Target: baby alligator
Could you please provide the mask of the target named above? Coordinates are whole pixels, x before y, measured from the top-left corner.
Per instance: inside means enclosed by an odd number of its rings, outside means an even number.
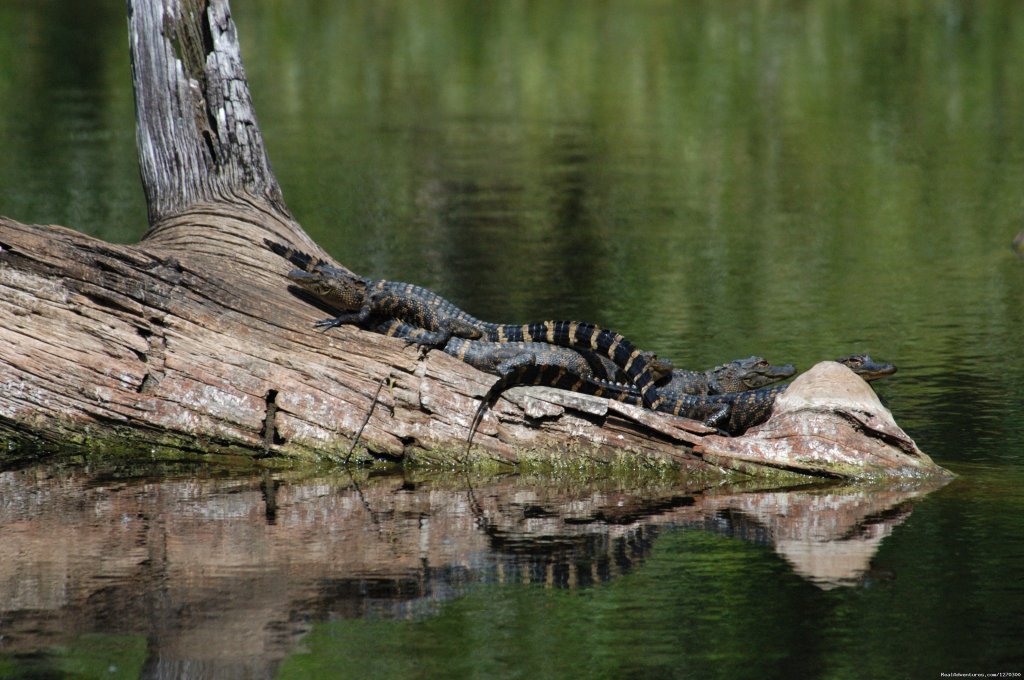
[[[605,358],[588,351],[581,351],[540,343],[496,343],[452,337],[444,348],[445,352],[483,371],[502,376],[509,374],[515,366],[531,365],[564,368],[568,373],[609,384],[608,390],[630,390],[639,399],[638,393],[621,383],[616,366]],[[683,394],[701,395],[731,393],[756,389],[790,377],[797,371],[793,365],[775,366],[762,357],[753,356],[728,362],[703,371],[671,369],[671,365],[650,354],[648,357],[660,394],[672,400]],[[381,323],[372,329],[378,333],[412,342],[422,329],[393,319]]]
[[[753,426],[764,422],[770,414],[776,398],[789,385],[778,385],[736,392],[710,395],[697,395],[681,393],[669,393],[664,387],[660,393],[664,400],[656,410],[697,420],[732,435],[740,434]],[[560,367],[522,365],[503,376],[485,397],[475,416],[469,435],[471,439],[487,405],[493,402],[502,391],[516,385],[541,385],[599,396],[634,405],[640,405],[639,395],[630,387],[603,383],[569,373]],[[848,355],[837,360],[868,381],[896,373],[894,365],[875,362],[867,355]],[[791,366],[779,367],[778,374],[794,372]]]
[[[752,356],[745,359],[734,360],[704,371],[673,370],[671,380],[666,383],[658,383],[660,394],[670,399],[682,394],[701,395],[723,394],[757,389],[790,377],[795,374],[796,368],[791,364],[775,366],[762,357]]]
[[[638,390],[644,406],[656,410],[664,400],[659,396],[651,366],[651,356],[634,347],[624,336],[588,323],[572,321],[550,321],[521,325],[503,325],[478,320],[432,291],[412,284],[364,278],[284,245],[265,240],[267,247],[299,268],[288,274],[290,281],[344,312],[336,317],[318,322],[316,326],[325,329],[346,324],[370,327],[393,318],[419,327],[423,331],[410,341],[433,347],[443,347],[452,336],[500,343],[537,341],[575,349],[592,350],[606,356],[618,365]]]
[[[444,352],[483,371],[498,375],[506,375],[515,365],[532,364],[562,367],[570,373],[604,382],[615,383],[618,377],[618,367],[605,358],[586,350],[576,350],[538,342],[512,342],[500,343],[451,337],[443,348]],[[379,323],[370,329],[381,334],[414,342],[424,329],[394,319]],[[652,354],[647,355],[654,378],[657,382],[675,374],[670,364],[657,358]],[[525,354],[529,360],[522,359]]]
[[[851,354],[836,359],[835,361],[846,366],[852,370],[864,380],[869,382],[896,373],[897,369],[893,364],[882,362],[876,362],[868,354]]]
[[[761,357],[754,356],[746,359],[733,361],[703,372],[686,371],[678,369],[672,371],[672,380],[667,383],[659,383],[659,393],[671,402],[680,395],[687,394],[700,396],[733,393],[755,390],[791,377],[797,371],[793,365],[776,366]],[[867,354],[850,354],[834,360],[848,367],[867,382],[896,373],[896,368],[893,364],[876,362]],[[606,397],[638,404],[638,393],[627,385],[616,384],[606,386]],[[619,396],[621,392],[629,392],[631,396],[627,398]]]
[[[788,383],[749,391],[707,397],[711,402],[728,403],[728,414],[715,425],[730,435],[742,434],[746,430],[767,420],[771,413],[776,398],[787,389]],[[835,361],[848,367],[866,381],[872,381],[896,372],[896,367],[891,364],[875,362],[869,355],[855,354],[841,357]]]

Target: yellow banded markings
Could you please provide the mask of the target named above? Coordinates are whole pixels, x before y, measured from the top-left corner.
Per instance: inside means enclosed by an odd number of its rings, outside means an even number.
[[[628,376],[635,360],[640,355],[639,351],[634,349],[629,358],[623,369]]]
[[[616,335],[614,338],[612,343],[607,350],[607,354],[609,358],[614,360],[615,353],[620,344],[620,340],[623,339],[621,335]]]
[[[557,385],[567,372],[563,367],[556,367],[554,375],[547,379],[542,373],[540,382],[536,384],[553,385]]]

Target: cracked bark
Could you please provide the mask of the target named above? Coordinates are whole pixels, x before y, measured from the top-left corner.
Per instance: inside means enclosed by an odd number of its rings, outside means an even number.
[[[7,462],[15,460],[26,444],[114,446],[145,456],[153,447],[258,456],[343,457],[369,414],[359,442],[369,454],[399,459],[450,458],[461,453],[473,411],[494,379],[436,350],[424,356],[404,343],[350,327],[319,333],[310,325],[324,313],[295,299],[287,290],[287,263],[262,246],[264,237],[288,243],[330,260],[291,217],[271,168],[253,109],[227,0],[129,0],[128,17],[141,175],[149,212],[149,228],[138,245],[109,244],[62,227],[24,224],[0,217],[0,435],[8,441]],[[516,389],[489,411],[475,437],[473,457],[514,462],[539,451],[567,451],[604,460],[630,455],[712,470],[689,447],[705,429],[694,423],[555,391]]]

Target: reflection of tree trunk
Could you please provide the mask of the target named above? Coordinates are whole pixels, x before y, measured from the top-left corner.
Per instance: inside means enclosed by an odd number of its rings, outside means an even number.
[[[152,657],[162,664],[199,663],[218,677],[239,664],[274,664],[316,620],[377,614],[411,616],[459,594],[467,583],[540,582],[559,587],[582,587],[614,579],[644,560],[662,528],[687,527],[751,541],[773,549],[792,563],[795,572],[825,588],[850,584],[862,579],[882,540],[911,513],[912,500],[944,482],[880,489],[818,484],[785,492],[682,484],[673,479],[637,492],[622,491],[613,483],[538,485],[527,479],[434,481],[428,478],[360,477],[358,486],[346,475],[306,479],[253,477],[168,479],[158,482],[111,480],[99,487],[95,475],[63,474],[37,479],[25,473],[0,473],[0,529],[8,559],[0,561],[0,611],[8,652],[36,649],[96,628],[95,622],[116,615],[119,630],[153,640]],[[266,521],[267,483],[277,484],[275,521]]]

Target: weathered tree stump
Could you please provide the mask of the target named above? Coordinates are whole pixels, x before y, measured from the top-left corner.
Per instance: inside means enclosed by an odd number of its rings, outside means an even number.
[[[58,226],[27,225],[0,217],[0,435],[8,441],[8,460],[32,442],[106,449],[122,446],[132,456],[163,450],[314,459],[343,457],[358,433],[362,455],[407,460],[463,460],[460,455],[478,399],[496,379],[435,350],[425,355],[401,342],[350,327],[318,332],[311,325],[324,311],[298,302],[287,289],[288,263],[261,245],[266,237],[330,260],[291,217],[270,167],[253,110],[227,0],[129,0],[128,11],[139,152],[150,225],[139,245],[112,245]],[[578,455],[602,460],[663,461],[697,471],[720,471],[725,452],[710,461],[692,448],[710,431],[697,423],[575,394],[515,389],[490,410],[474,440],[473,459],[515,463],[535,455]]]
[[[111,245],[61,227],[28,225],[0,218],[0,433],[12,443],[88,444],[91,448],[129,445],[135,454],[153,447],[254,456],[277,454],[314,458],[344,455],[368,415],[359,443],[372,455],[404,459],[428,453],[447,459],[462,451],[473,411],[493,378],[435,350],[424,356],[402,342],[348,327],[318,333],[311,325],[324,311],[297,301],[287,289],[288,263],[262,246],[264,237],[290,244],[330,260],[291,218],[270,167],[250,98],[227,0],[132,0],[128,6],[133,81],[136,95],[138,147],[151,227],[137,246]],[[607,460],[626,452],[703,467],[700,459],[678,445],[704,429],[695,424],[646,426],[628,417],[607,417],[608,407],[597,400],[510,395],[486,418],[474,444],[474,456],[516,463],[525,452],[569,448]],[[653,414],[639,413],[639,421],[662,421]]]

